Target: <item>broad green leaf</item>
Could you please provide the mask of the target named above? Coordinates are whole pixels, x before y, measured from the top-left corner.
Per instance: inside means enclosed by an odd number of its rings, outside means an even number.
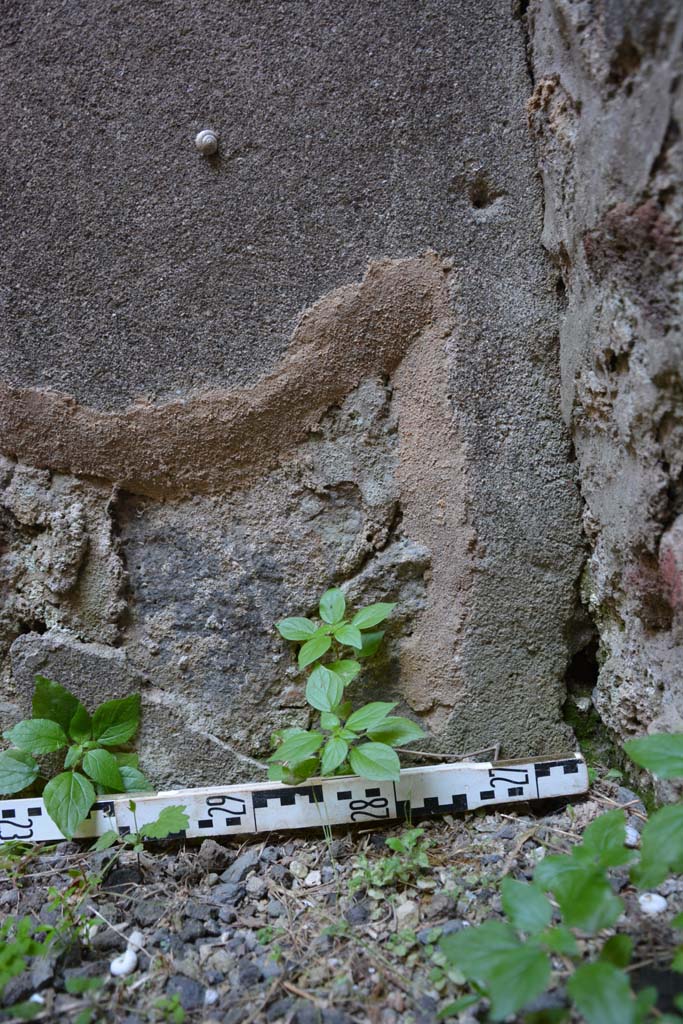
[[[439,945],[449,962],[458,968],[470,979],[486,986],[491,999],[491,1018],[497,1022],[515,1013],[546,988],[550,977],[550,960],[534,942],[521,943],[514,929],[503,922],[489,921],[478,927],[474,927],[441,938]]]
[[[43,793],[43,798],[47,812],[64,836],[70,840],[79,825],[85,820],[96,798],[95,790],[89,780],[78,772],[63,772],[48,782]]]
[[[580,1012],[588,1024],[636,1024],[636,1006],[627,975],[611,964],[603,962],[582,964],[569,980],[567,986],[568,992]]]
[[[634,852],[625,847],[625,831],[626,819],[625,812],[620,809],[615,809],[600,816],[586,828],[581,845],[574,848],[573,857],[584,857],[581,849],[603,867],[610,867],[623,864],[634,858]]]
[[[72,718],[79,704],[78,699],[61,685],[37,674],[32,704],[33,718],[49,719],[58,723],[66,733]]]
[[[99,989],[105,984],[105,978],[80,977],[76,976],[65,979],[65,989],[70,994],[81,994]]]
[[[453,1002],[448,1004],[437,1013],[437,1019],[442,1020],[458,1014],[481,1001],[480,995],[466,995],[461,997]]]
[[[683,734],[657,734],[627,741],[623,745],[629,757],[638,765],[648,770],[662,779],[683,777]]]
[[[317,636],[303,644],[299,651],[298,658],[299,667],[303,669],[317,660],[325,654],[330,647],[332,642],[330,636]]]
[[[273,763],[268,766],[268,781],[283,782],[284,780],[284,775],[286,770],[284,766],[279,764]]]
[[[608,939],[605,943],[599,955],[599,961],[610,963],[617,967],[622,968],[627,967],[630,962],[633,950],[633,941],[627,934],[616,934]]]
[[[358,738],[358,734],[349,729],[345,728],[340,728],[337,733],[337,736],[348,741],[351,741]]]
[[[324,737],[320,732],[303,732],[289,737],[274,753],[270,760],[295,764],[304,760],[317,752],[322,744]]]
[[[363,645],[362,636],[359,630],[356,627],[346,624],[334,628],[334,634],[335,638],[340,644],[353,647],[361,651]]]
[[[18,793],[30,786],[36,779],[40,771],[40,767],[31,755],[23,751],[15,750],[7,750],[0,753],[0,794],[7,795]]]
[[[552,916],[552,907],[545,895],[532,885],[506,877],[501,884],[502,905],[505,913],[514,927],[523,932],[534,935],[546,928],[550,923]]]
[[[346,719],[352,712],[353,706],[350,701],[345,701],[344,703],[340,704],[336,711],[342,720]]]
[[[361,630],[367,630],[385,620],[391,613],[396,606],[396,603],[377,603],[368,606],[358,611],[351,620],[351,624]]]
[[[534,877],[535,884],[551,891],[559,903],[566,925],[592,932],[613,926],[623,910],[623,903],[613,892],[603,870],[572,856],[562,855],[546,857],[537,866]]]
[[[288,785],[296,785],[304,781],[310,777],[318,775],[320,768],[320,762],[318,757],[312,757],[288,766],[279,766],[283,770],[279,780]]]
[[[32,1020],[39,1014],[45,1011],[44,1004],[29,1000],[26,1000],[15,1004],[11,1007],[4,1010],[8,1017],[20,1020]]]
[[[322,773],[326,775],[335,770],[345,759],[349,750],[348,744],[345,740],[333,737],[328,741],[323,749],[321,764]]]
[[[76,710],[70,722],[68,731],[71,738],[77,743],[81,743],[90,740],[92,735],[92,722],[91,717],[84,706],[79,702]]]
[[[164,839],[172,835],[185,830],[189,827],[189,819],[183,806],[172,805],[161,810],[156,821],[142,825],[139,830],[140,836],[155,839]]]
[[[119,839],[119,835],[116,831],[110,830],[101,835],[91,849],[91,852],[101,852],[111,847]]]
[[[376,728],[380,723],[384,721],[391,711],[397,706],[396,702],[371,702],[352,713],[346,722],[346,727],[356,732],[367,731]]]
[[[346,604],[345,598],[343,592],[338,588],[333,588],[326,591],[323,595],[320,601],[319,608],[320,617],[328,624],[335,624],[341,621],[344,615]]]
[[[90,778],[100,785],[117,792],[124,792],[124,785],[119,766],[115,758],[109,751],[102,749],[97,749],[86,752],[83,761],[83,769]]]
[[[656,1004],[658,997],[658,990],[653,986],[649,986],[640,990],[636,995],[636,1019],[639,1024],[643,1024],[650,1019],[649,1015],[651,1011]]]
[[[292,641],[304,641],[310,638],[311,635],[316,632],[317,627],[311,620],[301,617],[290,617],[282,620],[275,625],[281,636]]]
[[[328,730],[336,729],[341,724],[339,718],[336,714],[329,712],[322,712],[320,718],[320,724],[321,728]]]
[[[58,750],[67,744],[67,738],[61,726],[51,719],[28,719],[17,723],[14,727],[2,734],[19,749],[37,755],[50,753]]]
[[[119,767],[125,766],[128,767],[137,768],[139,763],[139,758],[138,754],[131,752],[130,753],[124,752],[115,752],[114,756]]]
[[[312,671],[306,686],[306,699],[311,706],[322,712],[331,712],[339,703],[343,696],[343,683],[338,676],[320,664]]]
[[[552,952],[566,955],[572,957],[579,955],[579,949],[575,937],[568,929],[560,924],[541,933],[538,937],[545,947]]]
[[[127,742],[136,732],[139,724],[140,716],[140,694],[132,694],[125,698],[108,701],[97,708],[92,717],[93,737],[103,746],[115,746]]]
[[[84,754],[84,747],[79,744],[69,746],[64,763],[64,768],[68,769],[76,766],[80,761]]]
[[[376,726],[367,731],[371,739],[396,747],[422,738],[426,735],[419,725],[411,720],[403,717],[393,716],[395,717],[387,717]]]
[[[368,658],[374,655],[380,646],[386,631],[381,631],[365,632],[361,634],[362,645],[356,656],[357,659],[361,659]]]
[[[357,661],[349,659],[343,659],[328,664],[326,667],[331,671],[338,675],[344,685],[348,685],[358,674],[361,670],[361,665]]]
[[[564,1024],[569,1020],[570,1012],[567,1008],[561,1007],[550,1007],[544,1009],[525,1013],[523,1020],[525,1024]]]
[[[286,727],[274,731],[271,737],[271,745],[276,747],[281,745],[286,740],[293,736],[304,734],[307,734],[307,730],[300,727]]]
[[[683,946],[679,946],[676,950],[670,965],[671,970],[677,973],[683,973]]]
[[[683,808],[683,804],[674,804],[660,808],[649,819],[645,825],[641,834],[641,852],[640,863],[634,866],[631,873],[632,878],[640,888],[649,888],[660,884],[674,867],[683,871]]]
[[[129,793],[144,792],[148,792],[154,789],[144,775],[136,768],[126,765],[119,765],[119,770],[123,785],[122,792]]]
[[[355,774],[367,779],[399,781],[400,762],[397,755],[392,748],[380,743],[365,743],[350,749],[349,757],[350,765]]]

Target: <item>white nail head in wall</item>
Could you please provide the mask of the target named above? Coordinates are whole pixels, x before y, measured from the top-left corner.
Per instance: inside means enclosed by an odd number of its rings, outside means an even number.
[[[208,129],[203,129],[195,136],[195,146],[200,153],[207,156],[215,154],[218,149],[218,136],[215,131]]]

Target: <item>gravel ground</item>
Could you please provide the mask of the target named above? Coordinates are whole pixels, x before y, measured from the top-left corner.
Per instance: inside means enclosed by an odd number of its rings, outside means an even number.
[[[0,876],[0,916],[27,914],[49,924],[80,905],[88,923],[86,938],[55,959],[38,959],[6,988],[5,1005],[39,994],[43,1008],[36,1020],[73,1022],[90,1006],[93,1021],[135,1023],[163,1021],[210,1021],[225,1024],[349,1024],[353,1022],[425,1024],[460,993],[458,972],[446,969],[436,944],[439,936],[501,914],[498,883],[505,875],[528,880],[537,862],[547,853],[567,852],[593,818],[616,805],[626,805],[633,843],[647,816],[636,795],[608,780],[596,783],[590,796],[571,804],[522,805],[425,823],[430,866],[413,874],[408,881],[379,886],[369,872],[392,854],[385,839],[405,834],[405,828],[337,830],[329,841],[313,834],[277,835],[243,846],[206,840],[201,845],[165,848],[137,856],[126,849],[98,884],[83,879],[99,875],[113,853],[90,854],[78,843],[62,843],[48,851],[34,850]],[[657,890],[667,904],[657,915],[644,914],[625,868],[613,871],[614,885],[628,908],[616,927],[636,940],[635,973],[641,984],[681,982],[665,970],[675,943],[669,920],[683,909],[683,879],[669,879]],[[111,977],[111,962],[125,952],[132,932],[138,963],[128,976]],[[98,994],[79,996],[65,992],[66,981],[75,977],[106,979]],[[562,1004],[561,987],[538,999],[538,1010]],[[486,1020],[486,1003],[460,1016],[462,1022]],[[63,893],[59,908],[50,910],[49,886]]]

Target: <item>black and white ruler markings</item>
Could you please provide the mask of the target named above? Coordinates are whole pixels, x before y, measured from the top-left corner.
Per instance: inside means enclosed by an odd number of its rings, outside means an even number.
[[[427,818],[501,804],[583,794],[588,788],[587,770],[583,757],[577,753],[560,758],[498,763],[458,763],[403,769],[398,782],[375,782],[352,776],[310,780],[299,786],[266,783],[102,797],[76,833],[76,838],[93,838],[111,829],[123,835],[155,820],[164,806],[183,805],[190,825],[181,835],[186,838],[249,834],[342,824],[375,823],[398,818],[415,824]],[[19,799],[0,797],[0,844],[11,840],[52,841],[63,839],[39,798]],[[132,798],[136,804],[135,816],[128,806]]]

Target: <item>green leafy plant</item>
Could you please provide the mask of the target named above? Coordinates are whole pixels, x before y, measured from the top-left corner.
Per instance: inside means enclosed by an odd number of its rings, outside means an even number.
[[[441,1010],[441,1017],[454,1015],[484,995],[491,1001],[490,1019],[497,1022],[517,1013],[548,987],[553,969],[565,978],[568,998],[587,1024],[641,1024],[656,1020],[663,1024],[682,1024],[683,1016],[656,1010],[657,990],[648,988],[634,994],[627,970],[632,954],[632,939],[618,932],[605,941],[596,960],[585,960],[573,930],[595,936],[615,926],[625,906],[610,886],[609,869],[631,863],[631,882],[645,890],[662,882],[670,873],[683,871],[683,803],[660,808],[650,818],[642,831],[640,855],[625,846],[625,813],[615,809],[596,819],[584,832],[583,841],[568,854],[545,857],[535,870],[532,884],[507,878],[501,884],[502,905],[506,920],[493,920],[442,938],[439,943],[448,961],[459,969],[476,990]],[[625,744],[626,751],[637,764],[664,778],[683,777],[683,735],[648,736]],[[683,946],[679,946],[670,967],[683,973]],[[553,1011],[555,1020],[568,1020],[570,1008]],[[683,913],[672,920],[672,927],[683,930]],[[557,911],[546,894],[552,894]]]
[[[152,789],[138,768],[138,755],[118,748],[130,741],[138,730],[140,716],[140,695],[136,694],[103,703],[91,715],[77,698],[62,686],[42,676],[36,676],[31,718],[20,722],[2,734],[14,747],[0,753],[0,795],[19,794],[45,780],[35,757],[65,750],[64,770],[45,783],[42,794],[47,812],[66,838],[72,838],[79,825],[86,819],[99,794],[138,792]]]
[[[161,996],[154,1000],[153,1007],[155,1012],[154,1019],[169,1022],[169,1024],[183,1024],[186,1018],[185,1012],[181,1004],[178,993],[172,995],[168,996]]]
[[[144,843],[145,839],[160,840],[166,839],[189,827],[189,820],[184,806],[171,805],[162,809],[154,821],[138,825],[136,814],[137,806],[135,802],[130,799],[129,808],[133,814],[135,829],[125,835],[111,829],[102,834],[94,845],[92,850],[98,852],[108,849],[118,843],[123,847],[130,846],[138,856],[144,850]]]
[[[32,957],[48,955],[52,944],[53,929],[48,926],[35,927],[35,922],[29,917],[14,918],[9,916],[0,926],[0,1000],[3,996],[8,982],[23,973]],[[34,1006],[37,1014],[42,1008],[39,1004],[19,1003],[9,1009],[14,1016],[30,1015]]]
[[[411,720],[391,715],[396,702],[372,702],[354,711],[350,702],[344,700],[344,688],[355,679],[361,670],[361,660],[374,654],[381,643],[385,631],[375,629],[394,611],[395,603],[375,603],[359,610],[350,618],[346,618],[346,601],[341,589],[333,588],[324,593],[319,603],[320,622],[301,617],[285,618],[276,625],[281,637],[299,644],[298,661],[300,669],[311,669],[306,688],[306,701],[319,715],[319,729],[289,728],[280,730],[273,735],[277,748],[269,760],[269,779],[294,784],[314,775],[355,774],[372,780],[398,780],[400,764],[395,749],[424,735],[422,729]]]
[[[361,854],[356,860],[349,885],[350,892],[354,892],[360,888],[382,888],[399,884],[404,885],[412,883],[426,869],[431,867],[427,851],[432,844],[429,839],[424,838],[424,829],[414,828],[407,831],[400,837],[391,837],[386,840],[386,845],[395,852],[393,856],[384,856],[371,861],[365,854]]]

